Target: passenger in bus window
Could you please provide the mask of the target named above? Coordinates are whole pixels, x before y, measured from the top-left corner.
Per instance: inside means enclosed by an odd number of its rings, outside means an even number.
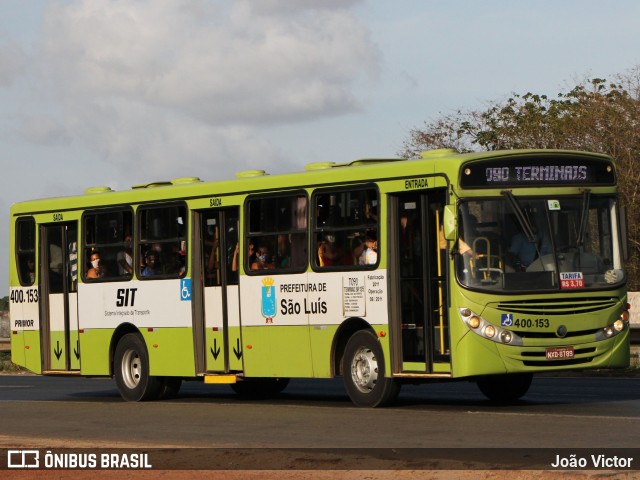
[[[101,261],[100,257],[100,253],[97,251],[92,251],[90,255],[90,259],[91,267],[87,271],[86,277],[91,279],[95,279],[104,277],[106,273],[105,269]]]
[[[351,258],[347,259],[347,256],[345,256],[345,265],[359,265],[360,256],[361,257],[366,246],[360,237],[359,237],[357,232],[351,242]]]
[[[291,249],[289,238],[289,236],[285,234],[279,234],[277,240],[277,253],[276,260],[275,264],[276,268],[285,269],[291,267],[291,257],[290,253]]]
[[[175,250],[170,253],[168,260],[164,263],[166,264],[164,273],[172,275],[177,275],[181,277],[185,275],[186,271],[186,264],[185,260],[186,252],[183,250]]]
[[[233,253],[231,265],[231,271],[233,272],[237,272],[238,270],[238,266],[239,246],[239,242],[236,242],[236,244]]]
[[[133,275],[133,264],[132,241],[132,236],[128,234],[124,236],[125,245],[124,250],[117,253],[117,260],[119,272],[120,276]]]
[[[295,268],[299,268],[307,264],[307,238],[305,233],[292,233],[289,237],[291,249],[291,266]]]
[[[268,246],[265,242],[259,244],[258,252],[257,250],[254,262],[250,264],[251,271],[252,270],[271,269],[275,268],[274,262]]]
[[[320,266],[331,266],[339,264],[343,254],[341,248],[336,243],[335,234],[326,234],[320,243],[318,249],[318,258]]]
[[[376,208],[371,202],[366,202],[365,205],[365,217],[368,223],[377,223],[378,221],[378,217],[377,213]]]
[[[26,261],[28,280],[31,285],[35,282],[35,262],[33,256],[29,256]]]
[[[360,265],[371,265],[377,263],[378,254],[377,249],[377,238],[374,232],[370,232],[366,234],[365,243],[365,247],[360,257],[359,262]]]
[[[141,273],[142,276],[148,276],[159,275],[161,272],[157,252],[154,250],[150,250],[145,257],[145,266],[142,268]]]

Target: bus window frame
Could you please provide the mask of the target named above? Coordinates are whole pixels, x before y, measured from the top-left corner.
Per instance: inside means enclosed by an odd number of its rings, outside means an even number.
[[[131,229],[132,242],[135,242],[135,213],[132,207],[127,205],[120,206],[112,206],[104,208],[90,208],[83,211],[81,217],[81,231],[79,235],[79,242],[81,245],[81,253],[79,256],[79,268],[81,271],[81,276],[84,283],[119,282],[131,281],[135,275],[121,275],[115,274],[106,276],[102,278],[87,278],[87,266],[90,262],[90,257],[93,250],[97,250],[102,255],[102,246],[96,243],[96,247],[87,245],[86,237],[87,233],[86,223],[89,216],[94,215],[106,214],[114,212],[130,213]],[[112,246],[119,246],[124,248],[125,244],[124,239],[120,242],[112,244]],[[135,268],[135,254],[131,258]]]
[[[139,280],[145,281],[187,278],[189,271],[188,252],[189,244],[189,235],[191,218],[189,206],[185,201],[171,201],[167,202],[156,202],[139,205],[135,214],[135,229],[134,241],[135,245],[134,266],[135,277]],[[142,245],[150,245],[154,243],[171,244],[177,242],[184,243],[184,271],[173,273],[163,273],[151,275],[142,275],[143,263],[145,253],[142,249]],[[171,207],[184,208],[183,223],[184,232],[182,237],[168,237],[162,240],[143,238],[142,233],[143,224],[141,218],[144,212],[152,210],[163,210]]]
[[[311,245],[310,252],[312,252],[311,259],[311,267],[314,272],[353,271],[370,271],[378,269],[381,262],[381,257],[383,250],[383,242],[381,242],[381,218],[384,214],[382,206],[382,198],[379,187],[376,183],[367,182],[359,184],[344,184],[336,186],[318,188],[313,191],[311,197],[311,207],[310,211],[314,213],[311,226]],[[359,191],[372,190],[375,192],[377,201],[377,219],[375,223],[375,228],[377,240],[377,263],[361,265],[357,263],[351,264],[333,265],[319,266],[318,250],[319,246],[318,237],[328,231],[338,231],[343,232],[357,230],[354,225],[339,227],[334,227],[330,229],[318,226],[317,203],[317,198],[321,195],[331,194],[332,192],[341,193]],[[365,222],[358,226],[364,232],[363,243],[366,239],[367,226]]]
[[[242,262],[244,273],[250,276],[274,275],[303,273],[307,270],[309,263],[309,243],[310,199],[307,191],[302,189],[295,189],[266,194],[260,193],[248,195],[245,199],[243,206],[243,218],[244,230],[242,235],[244,244],[240,250],[243,256]],[[305,256],[303,265],[295,267],[275,268],[252,270],[249,261],[249,245],[253,243],[251,239],[257,237],[275,237],[277,243],[277,236],[282,234],[304,234],[305,238],[303,244],[307,251]],[[251,218],[250,204],[254,201],[268,199],[289,198],[294,199],[299,197],[304,197],[306,204],[306,227],[299,229],[291,228],[287,230],[267,232],[252,232],[250,228]]]
[[[34,216],[22,216],[15,219],[15,231],[14,240],[16,248],[14,249],[16,270],[20,285],[25,287],[32,286],[36,283],[37,273],[36,251],[37,243],[37,225]],[[21,241],[20,234],[22,231],[20,224],[25,224],[30,222],[33,229],[33,249],[29,250],[22,250],[21,247],[22,242]],[[31,282],[25,282],[23,278],[21,262],[21,256],[26,255],[24,254],[32,256],[34,263],[34,280]]]

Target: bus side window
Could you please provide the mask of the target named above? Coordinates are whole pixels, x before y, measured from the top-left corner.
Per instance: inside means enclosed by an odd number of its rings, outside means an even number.
[[[247,236],[245,243],[245,271],[251,273],[258,273],[263,270],[267,270],[271,273],[305,271],[307,264],[307,199],[306,194],[296,193],[283,196],[273,196],[252,198],[247,202],[248,214]]]
[[[132,250],[133,240],[133,215],[130,209],[119,210],[109,209],[110,210],[88,211],[83,216],[84,241],[82,270],[84,281],[119,281],[132,279],[133,267],[133,254]]]
[[[139,259],[137,263],[137,273],[139,277],[144,279],[157,278],[180,278],[185,276],[187,272],[187,208],[182,204],[141,207],[138,211],[139,243],[138,249]]]
[[[17,271],[21,285],[26,286],[35,284],[36,274],[35,251],[35,220],[31,217],[27,218],[19,218],[16,222],[16,253]]]
[[[351,188],[342,190],[332,189],[325,189],[315,190],[312,200],[315,214],[314,223],[314,238],[315,266],[319,269],[345,270],[352,269],[370,269],[379,263],[379,244],[378,192],[374,187],[358,188]]]

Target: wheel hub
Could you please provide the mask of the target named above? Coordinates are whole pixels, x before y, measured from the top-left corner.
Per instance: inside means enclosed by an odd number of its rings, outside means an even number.
[[[372,391],[376,384],[378,376],[378,367],[377,360],[372,350],[364,347],[359,349],[353,357],[351,365],[351,373],[354,385],[363,393],[368,393]]]
[[[122,376],[125,383],[128,388],[132,389],[136,388],[140,381],[142,373],[142,368],[140,356],[138,354],[135,350],[129,350],[123,355],[122,368]]]

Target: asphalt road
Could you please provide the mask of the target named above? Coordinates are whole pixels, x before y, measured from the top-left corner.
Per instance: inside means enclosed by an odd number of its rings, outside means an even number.
[[[277,398],[262,400],[241,400],[226,386],[211,386],[196,382],[184,383],[178,399],[157,402],[128,403],[121,400],[112,380],[101,379],[45,377],[18,375],[0,375],[0,437],[9,438],[56,439],[71,445],[223,447],[322,448],[432,448],[436,447],[495,448],[636,448],[640,446],[640,377],[536,377],[528,394],[517,405],[499,406],[485,400],[474,384],[466,382],[446,383],[404,387],[396,405],[382,409],[364,409],[353,407],[345,394],[340,380],[292,380],[288,388]]]

